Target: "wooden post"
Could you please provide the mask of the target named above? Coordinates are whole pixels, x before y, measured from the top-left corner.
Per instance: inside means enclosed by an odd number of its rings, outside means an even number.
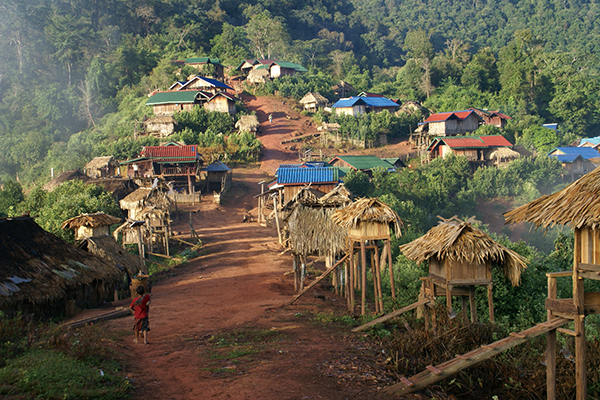
[[[375,256],[375,265],[374,265],[376,273],[377,279],[377,283],[379,302],[379,311],[382,312],[384,311],[383,302],[382,284],[381,279],[381,270],[379,260],[379,253],[378,248],[376,245],[374,250]]]
[[[138,250],[140,258],[141,267],[141,271],[145,274],[147,275],[148,274],[148,270],[144,260],[144,247],[142,243],[141,226],[139,225],[137,226],[138,240]]]
[[[375,262],[374,257],[374,252],[370,250],[370,258],[373,281],[373,282],[375,309],[375,313],[379,313],[380,312],[379,307],[379,300],[380,294],[378,290],[377,274]]]
[[[466,296],[460,296],[461,304],[461,316],[464,324],[468,322],[468,317],[467,304],[468,304]]]
[[[348,268],[347,283],[347,293],[346,293],[348,300],[348,307],[350,312],[354,313],[354,295],[355,291],[354,286],[354,257],[353,250],[352,246],[353,246],[352,242],[350,239],[349,254],[347,268]]]
[[[469,297],[471,316],[471,322],[476,324],[477,320],[477,312],[475,298],[475,287],[473,286],[469,286]]]
[[[546,362],[547,376],[547,400],[556,400],[556,329],[548,331],[547,336]],[[553,299],[557,299],[557,293],[556,278],[554,277],[548,276],[548,298]],[[551,321],[556,318],[549,309],[547,312],[547,320]]]
[[[446,300],[447,312],[449,315],[452,314],[452,285],[448,284],[446,284]]]
[[[360,240],[361,252],[361,274],[362,278],[361,283],[361,315],[365,315],[366,309],[366,292],[367,288],[366,281],[366,253],[364,240]]]
[[[573,278],[573,298],[574,304],[577,308],[578,315],[576,315],[574,321],[575,331],[577,335],[575,339],[576,389],[576,400],[587,400],[587,382],[586,359],[585,321],[584,308],[584,285],[583,278],[579,276],[579,264],[582,258],[582,228],[575,228],[574,255]]]
[[[278,216],[277,207],[277,202],[276,197],[273,197],[274,209],[276,224],[277,231],[278,235],[279,243],[282,244],[282,238]]]
[[[489,316],[490,322],[494,322],[495,320],[494,314],[493,297],[493,284],[489,284],[491,285],[487,285],[488,306],[489,308]]]
[[[392,296],[393,299],[396,299],[394,280],[393,269],[393,262],[391,250],[391,240],[386,238],[385,242],[387,247],[388,260],[389,264],[389,269],[390,281]]]
[[[299,288],[301,291],[304,287],[304,284],[306,268],[306,257],[305,255],[301,255],[300,258],[301,262],[300,267],[300,277]]]

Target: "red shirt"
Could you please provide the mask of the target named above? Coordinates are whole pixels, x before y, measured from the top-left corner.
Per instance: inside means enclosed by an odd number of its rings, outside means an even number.
[[[148,303],[150,302],[150,298],[148,294],[146,294],[139,305],[135,305],[136,302],[140,297],[135,298],[132,302],[130,306],[130,308],[135,310],[135,314],[134,318],[137,319],[142,319],[148,316]]]

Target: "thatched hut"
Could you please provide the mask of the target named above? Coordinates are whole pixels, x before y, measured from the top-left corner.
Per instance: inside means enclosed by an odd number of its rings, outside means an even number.
[[[282,209],[289,214],[283,220],[284,228],[289,236],[288,243],[294,257],[295,287],[302,290],[307,256],[320,256],[325,258],[327,269],[333,264],[334,259],[343,253],[345,249],[345,238],[347,234],[346,229],[334,223],[331,219],[333,213],[351,203],[350,197],[343,194],[350,193],[345,189],[334,190],[332,194],[328,196],[319,190],[306,186],[297,193]],[[338,284],[341,280],[339,274],[334,276],[334,285],[338,291]],[[326,201],[321,200],[326,197]]]
[[[121,222],[121,219],[101,212],[90,214],[83,214],[69,219],[63,222],[61,226],[62,229],[73,229],[75,232],[75,240],[81,240],[87,237],[105,236],[110,234],[110,226]]]
[[[141,267],[139,258],[121,247],[111,236],[97,236],[95,237],[87,237],[79,245],[80,248],[100,257],[108,260],[116,265],[116,267],[125,272],[129,278],[134,277]]]
[[[329,102],[326,98],[321,95],[320,93],[316,92],[315,93],[309,92],[298,102],[303,105],[305,110],[316,112],[320,108],[326,107]]]
[[[350,310],[354,312],[354,289],[360,289],[362,294],[361,303],[361,314],[364,315],[366,310],[366,291],[367,249],[371,254],[371,264],[375,297],[375,312],[383,311],[382,289],[381,282],[381,271],[388,260],[392,297],[395,298],[395,291],[392,265],[393,263],[391,251],[391,233],[389,229],[393,229],[396,235],[400,236],[401,221],[397,213],[384,203],[376,198],[362,198],[348,206],[332,214],[332,220],[339,225],[348,230],[347,253],[349,261],[347,285],[349,294],[348,303]],[[358,250],[361,256],[360,261],[354,259]],[[380,250],[379,241],[384,242]]]
[[[493,150],[485,155],[485,159],[491,162],[495,166],[507,165],[510,162],[521,157],[520,153],[507,147],[500,147]]]
[[[174,133],[175,126],[177,123],[174,118],[170,115],[161,115],[144,121],[145,131],[150,135],[160,138],[167,137]]]
[[[86,175],[93,179],[105,178],[115,176],[119,174],[119,162],[112,156],[103,156],[101,157],[96,157],[86,164],[84,170]]]
[[[0,219],[0,257],[2,267],[0,269],[0,310],[9,314],[20,312],[34,318],[46,318],[74,311],[75,307],[84,308],[98,305],[112,295],[116,284],[120,282],[122,273],[115,265],[66,242],[52,234],[43,230],[31,217]]]
[[[600,280],[600,167],[580,178],[565,188],[551,195],[547,195],[508,212],[504,214],[507,223],[530,222],[537,228],[546,229],[555,225],[564,225],[574,230],[573,270],[569,271],[548,273],[548,297],[545,303],[549,320],[561,317],[574,321],[575,353],[577,399],[584,399],[587,395],[586,367],[585,316],[589,314],[596,314],[600,312],[600,292],[585,292],[584,279]],[[547,341],[547,369],[549,398],[556,397],[556,329],[549,331]],[[558,299],[556,279],[560,277],[571,277],[573,284],[573,298]]]
[[[240,132],[251,132],[256,133],[260,125],[260,124],[256,115],[245,115],[241,116],[235,124],[235,128]]]
[[[346,82],[340,80],[338,83],[331,88],[334,92],[338,98],[346,98],[352,93],[357,91],[353,86]]]
[[[155,244],[163,248],[168,254],[168,240],[170,229],[170,214],[169,209],[172,203],[165,193],[159,189],[154,187],[140,187],[119,202],[122,209],[128,210],[128,220],[114,231],[115,239],[121,232],[123,244],[139,244],[139,237],[137,227],[131,228],[131,221],[147,221],[142,228],[142,241],[149,247],[153,249]]]
[[[471,317],[475,321],[476,317],[475,298],[475,286],[487,286],[490,321],[494,320],[492,293],[493,284],[492,279],[492,266],[499,266],[514,286],[519,284],[522,271],[526,268],[526,260],[517,253],[494,241],[484,232],[473,226],[474,217],[464,222],[455,216],[449,219],[441,219],[438,225],[419,238],[399,247],[406,257],[418,263],[429,261],[429,276],[423,280],[423,294],[427,297],[446,296],[448,310],[452,308],[451,296],[459,296],[463,299],[468,296],[471,302]],[[466,307],[462,308],[466,317]]]
[[[267,69],[257,69],[255,68],[250,71],[246,79],[247,82],[254,83],[264,83],[270,80],[271,76],[270,71]]]

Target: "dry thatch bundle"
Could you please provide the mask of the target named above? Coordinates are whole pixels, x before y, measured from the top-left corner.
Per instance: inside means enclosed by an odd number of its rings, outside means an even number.
[[[350,198],[351,193],[345,186],[343,183],[341,183],[333,189],[322,197],[319,199],[320,204],[326,206],[344,208],[352,202]]]
[[[102,168],[114,167],[115,168],[119,166],[119,162],[112,156],[102,156],[100,157],[95,157],[85,165],[85,170],[88,171],[94,170],[98,170]]]
[[[431,258],[436,258],[440,260],[446,259],[475,266],[479,264],[484,264],[489,261],[495,263],[503,268],[504,273],[515,286],[519,284],[522,271],[527,267],[525,259],[515,252],[494,241],[482,231],[472,226],[473,217],[466,221],[460,220],[455,216],[449,219],[442,219],[437,226],[431,229],[423,236],[407,244],[400,246],[400,250],[408,258],[416,262],[421,263]]]
[[[0,219],[0,258],[1,262],[0,275],[0,309],[10,313],[20,311],[40,317],[45,317],[65,312],[65,301],[75,300],[77,306],[81,308],[98,304],[110,295],[123,274],[115,265],[66,242],[44,230],[29,217]]]
[[[386,223],[392,227],[397,236],[401,235],[400,229],[402,222],[396,212],[377,198],[362,198],[338,211],[332,215],[332,220],[336,223],[347,229],[353,229],[358,227],[359,223],[372,222]]]
[[[105,178],[103,179],[90,180],[88,183],[103,187],[106,191],[112,193],[118,202],[134,191],[139,187],[132,179],[128,178]]]
[[[237,129],[241,132],[256,132],[260,125],[260,124],[256,115],[245,115],[240,117],[238,121],[236,122],[235,127]]]
[[[531,222],[537,227],[547,228],[556,225],[566,225],[572,228],[588,227],[595,229],[600,228],[600,169],[598,168],[583,176],[565,188],[551,195],[546,195],[508,212],[504,213],[506,223]]]
[[[487,155],[486,159],[493,161],[500,162],[504,160],[512,160],[520,158],[521,154],[507,147],[501,147],[494,150]]]
[[[80,180],[86,182],[90,180],[90,177],[89,177],[78,170],[71,170],[67,171],[64,171],[49,182],[44,185],[43,189],[47,191],[52,191],[63,183],[67,181],[74,180]]]
[[[62,229],[77,229],[82,226],[90,227],[94,227],[109,226],[120,222],[122,219],[109,215],[102,212],[97,213],[89,214],[83,214],[69,219],[63,222],[61,226]]]
[[[346,229],[332,222],[331,217],[335,211],[335,208],[317,207],[306,206],[301,203],[296,203],[291,213],[284,221],[289,231],[289,239],[292,250],[295,254],[324,256],[325,255],[336,255],[345,251],[345,239],[347,235]]]
[[[120,201],[121,208],[130,210],[141,209],[147,206],[152,206],[164,208],[168,208],[172,203],[170,199],[162,191],[157,188],[141,187],[131,193]]]
[[[302,104],[314,104],[317,106],[324,106],[328,104],[328,100],[317,92],[313,93],[309,92],[299,101]]]

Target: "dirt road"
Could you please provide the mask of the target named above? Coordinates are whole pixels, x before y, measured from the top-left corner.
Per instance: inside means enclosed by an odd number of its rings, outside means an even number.
[[[125,372],[135,388],[132,396],[136,399],[372,399],[388,379],[383,371],[375,371],[364,360],[383,356],[349,334],[350,327],[318,323],[333,314],[344,315],[343,300],[326,291],[321,291],[324,296],[317,298],[310,295],[292,307],[280,308],[294,293],[291,276],[284,274],[292,269],[290,254],[282,255],[274,229],[261,227],[254,222],[242,223],[242,216],[249,211],[256,215],[254,195],[259,192],[258,182],[273,175],[278,163],[296,160],[296,153],[280,144],[282,140],[292,137],[296,132],[314,129],[306,119],[288,119],[292,109],[272,100],[250,98],[245,101],[257,114],[264,127],[260,137],[265,146],[263,162],[254,167],[235,169],[233,189],[225,195],[224,204],[219,206],[207,201],[195,207],[193,215],[195,228],[204,244],[203,255],[176,269],[173,276],[154,285],[150,313],[150,346],[132,344],[133,335],[124,337],[120,343],[128,363]],[[104,323],[107,329],[118,331],[131,329],[130,317]],[[173,229],[182,232],[190,232],[184,217]],[[272,125],[267,122],[269,113],[274,116]]]

